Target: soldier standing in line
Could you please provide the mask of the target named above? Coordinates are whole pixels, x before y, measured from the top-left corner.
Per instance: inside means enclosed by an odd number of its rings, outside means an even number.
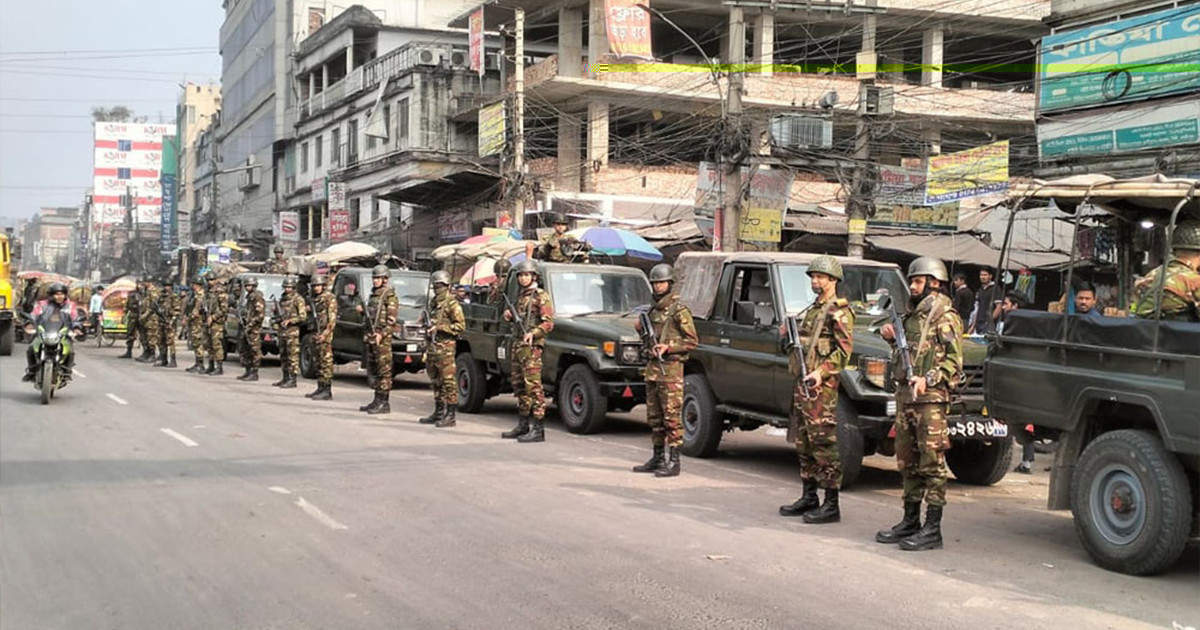
[[[143,357],[139,357],[136,361],[142,363],[154,363],[158,359],[160,331],[159,321],[160,319],[156,312],[160,299],[161,294],[157,282],[147,279],[145,292],[142,297],[143,308],[140,309],[139,318],[140,325],[145,334],[147,351]]]
[[[512,263],[509,260],[502,258],[494,264],[494,273],[495,279],[489,289],[487,300],[487,304],[494,305],[503,303],[503,295],[507,288],[508,277],[512,267]]]
[[[568,223],[564,215],[552,213],[549,217],[554,229],[553,233],[547,235],[536,245],[529,242],[526,246],[526,256],[527,260],[537,259],[552,262],[560,263],[571,262],[571,258],[564,250],[564,245],[569,249],[576,247],[582,247],[585,251],[591,247],[573,236],[566,234]]]
[[[1162,320],[1200,322],[1200,221],[1186,221],[1177,224],[1171,239],[1172,259],[1167,263],[1160,304],[1158,294],[1158,280],[1165,268],[1160,266],[1135,283],[1136,296],[1132,310],[1136,317],[1154,319],[1160,310]]]
[[[262,329],[265,312],[265,299],[262,292],[258,290],[258,281],[256,277],[248,276],[243,284],[246,292],[244,304],[241,309],[239,325],[239,357],[245,372],[236,379],[242,381],[253,382],[258,380],[262,356]]]
[[[140,313],[141,295],[140,295],[142,284],[139,282],[135,284],[135,289],[127,293],[124,314],[124,322],[126,329],[126,352],[117,358],[133,358],[132,351],[138,336]]]
[[[288,272],[286,259],[284,257],[284,248],[280,245],[275,245],[273,249],[274,253],[274,258],[264,263],[260,269],[260,273],[275,274],[285,274]]]
[[[554,311],[549,295],[537,283],[539,273],[537,265],[533,260],[526,260],[517,265],[517,278],[521,291],[515,305],[517,313],[506,310],[504,316],[507,321],[520,320],[519,327],[513,330],[511,353],[511,378],[519,409],[519,422],[517,427],[502,434],[502,438],[515,438],[522,443],[544,442],[544,425],[545,403],[542,382],[542,356],[546,336],[552,331],[554,324]]]
[[[194,365],[184,371],[191,373],[198,373],[204,371],[204,361],[207,355],[207,335],[204,318],[206,294],[204,287],[204,280],[198,277],[191,281],[191,298],[188,304],[187,316],[189,325],[189,342],[194,352],[195,358]]]
[[[359,303],[357,309],[365,317],[364,336],[365,351],[373,371],[374,385],[374,398],[371,403],[362,406],[358,409],[373,415],[390,413],[390,394],[393,376],[392,337],[396,325],[399,306],[398,299],[389,282],[390,274],[387,265],[376,265],[372,272],[372,290],[366,309]]]
[[[804,494],[795,503],[778,508],[782,516],[802,516],[805,523],[820,524],[840,521],[839,492],[842,479],[842,472],[837,440],[837,407],[839,392],[839,374],[846,368],[852,353],[855,315],[847,300],[837,297],[837,285],[843,278],[842,263],[830,256],[819,256],[812,261],[807,270],[812,290],[817,296],[812,305],[803,312],[798,328],[803,358],[798,357],[794,349],[789,349],[789,365],[792,376],[797,379],[793,392],[792,421],[797,423],[796,445]],[[799,359],[804,361],[806,378],[801,382]],[[825,502],[818,503],[817,488],[824,489]]]
[[[313,278],[310,285],[313,296],[313,304],[316,327],[313,334],[313,346],[317,361],[318,385],[317,390],[306,395],[306,397],[319,401],[332,399],[331,387],[334,365],[332,347],[333,334],[337,317],[337,298],[327,290],[327,276],[319,275]]]
[[[176,368],[176,334],[181,308],[181,299],[174,289],[172,281],[169,277],[164,277],[161,282],[158,305],[156,314],[159,331],[158,346],[160,350],[160,355],[157,366],[161,367]]]
[[[904,518],[893,528],[876,533],[877,542],[888,544],[899,543],[902,550],[917,551],[942,548],[941,521],[946,500],[947,470],[944,453],[950,446],[947,423],[951,388],[961,381],[963,374],[961,338],[963,325],[950,300],[940,289],[949,281],[945,266],[939,259],[922,256],[911,263],[907,274],[913,308],[904,317],[902,330],[898,331],[890,324],[885,324],[879,332],[893,346],[898,333],[907,338],[914,377],[906,379],[901,361],[895,360],[893,378],[897,386],[897,411],[895,423],[895,451],[903,482]],[[920,525],[920,508],[923,499],[927,506],[925,524]]]
[[[300,326],[307,318],[307,308],[303,299],[296,291],[296,279],[288,276],[282,283],[283,293],[280,303],[280,319],[277,326],[281,347],[281,366],[283,375],[282,379],[272,385],[282,388],[297,388],[297,377],[299,372]]]
[[[207,352],[209,360],[208,368],[203,374],[215,376],[223,376],[223,362],[225,358],[225,336],[226,322],[229,305],[229,298],[225,282],[217,277],[215,273],[209,272],[209,284],[207,294],[208,301],[207,305],[208,314],[205,324],[206,328]]]
[[[659,264],[651,269],[649,277],[655,300],[648,316],[658,343],[652,348],[647,348],[650,358],[644,374],[646,389],[647,419],[652,431],[653,456],[645,463],[632,468],[634,472],[653,473],[658,477],[674,477],[680,474],[680,458],[679,449],[682,445],[682,411],[684,368],[689,352],[700,343],[691,312],[674,290],[675,276],[670,264]],[[634,326],[642,334],[640,319]]]
[[[423,424],[434,424],[436,428],[452,427],[456,425],[456,407],[458,400],[458,392],[455,374],[455,360],[457,341],[465,329],[465,320],[461,304],[449,289],[450,275],[445,271],[437,271],[430,277],[435,295],[427,310],[427,330],[426,366],[435,398],[435,412],[418,420]]]

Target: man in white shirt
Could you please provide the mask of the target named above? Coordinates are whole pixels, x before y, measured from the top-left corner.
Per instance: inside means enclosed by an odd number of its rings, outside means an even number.
[[[102,324],[103,298],[101,294],[104,288],[103,286],[96,286],[89,301],[89,313],[94,333],[100,329]]]

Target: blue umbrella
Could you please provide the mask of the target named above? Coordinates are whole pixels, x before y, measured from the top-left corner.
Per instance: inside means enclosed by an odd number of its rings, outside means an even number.
[[[630,231],[616,228],[600,227],[589,227],[572,230],[567,233],[591,245],[594,251],[612,256],[626,256],[653,261],[663,260],[662,253],[642,237]]]

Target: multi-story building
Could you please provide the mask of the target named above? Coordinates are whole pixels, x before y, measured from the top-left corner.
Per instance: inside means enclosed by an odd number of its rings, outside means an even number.
[[[197,176],[197,165],[200,159],[198,141],[202,134],[214,124],[221,106],[220,86],[213,84],[203,85],[187,83],[181,91],[178,104],[176,125],[180,150],[177,199],[179,243],[187,245],[192,242],[191,218],[194,212],[204,207],[200,202],[201,198],[196,188]],[[210,153],[204,159],[211,159]]]
[[[22,238],[25,246],[22,251],[21,269],[38,270],[65,274],[69,272],[73,246],[77,240],[76,225],[81,210],[74,207],[44,207],[23,226]]]

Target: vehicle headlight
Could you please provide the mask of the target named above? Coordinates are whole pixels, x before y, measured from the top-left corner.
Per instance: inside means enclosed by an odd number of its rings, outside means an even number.
[[[860,357],[860,369],[869,383],[881,389],[887,389],[887,380],[889,361],[878,357]]]
[[[8,308],[7,307],[7,296],[0,296],[0,309]]]
[[[641,363],[641,350],[639,346],[635,345],[624,345],[621,349],[621,355],[620,359],[622,363],[629,364],[636,364]]]
[[[43,338],[44,342],[52,345],[58,343],[60,339],[61,334],[57,332],[48,332],[43,334]]]

